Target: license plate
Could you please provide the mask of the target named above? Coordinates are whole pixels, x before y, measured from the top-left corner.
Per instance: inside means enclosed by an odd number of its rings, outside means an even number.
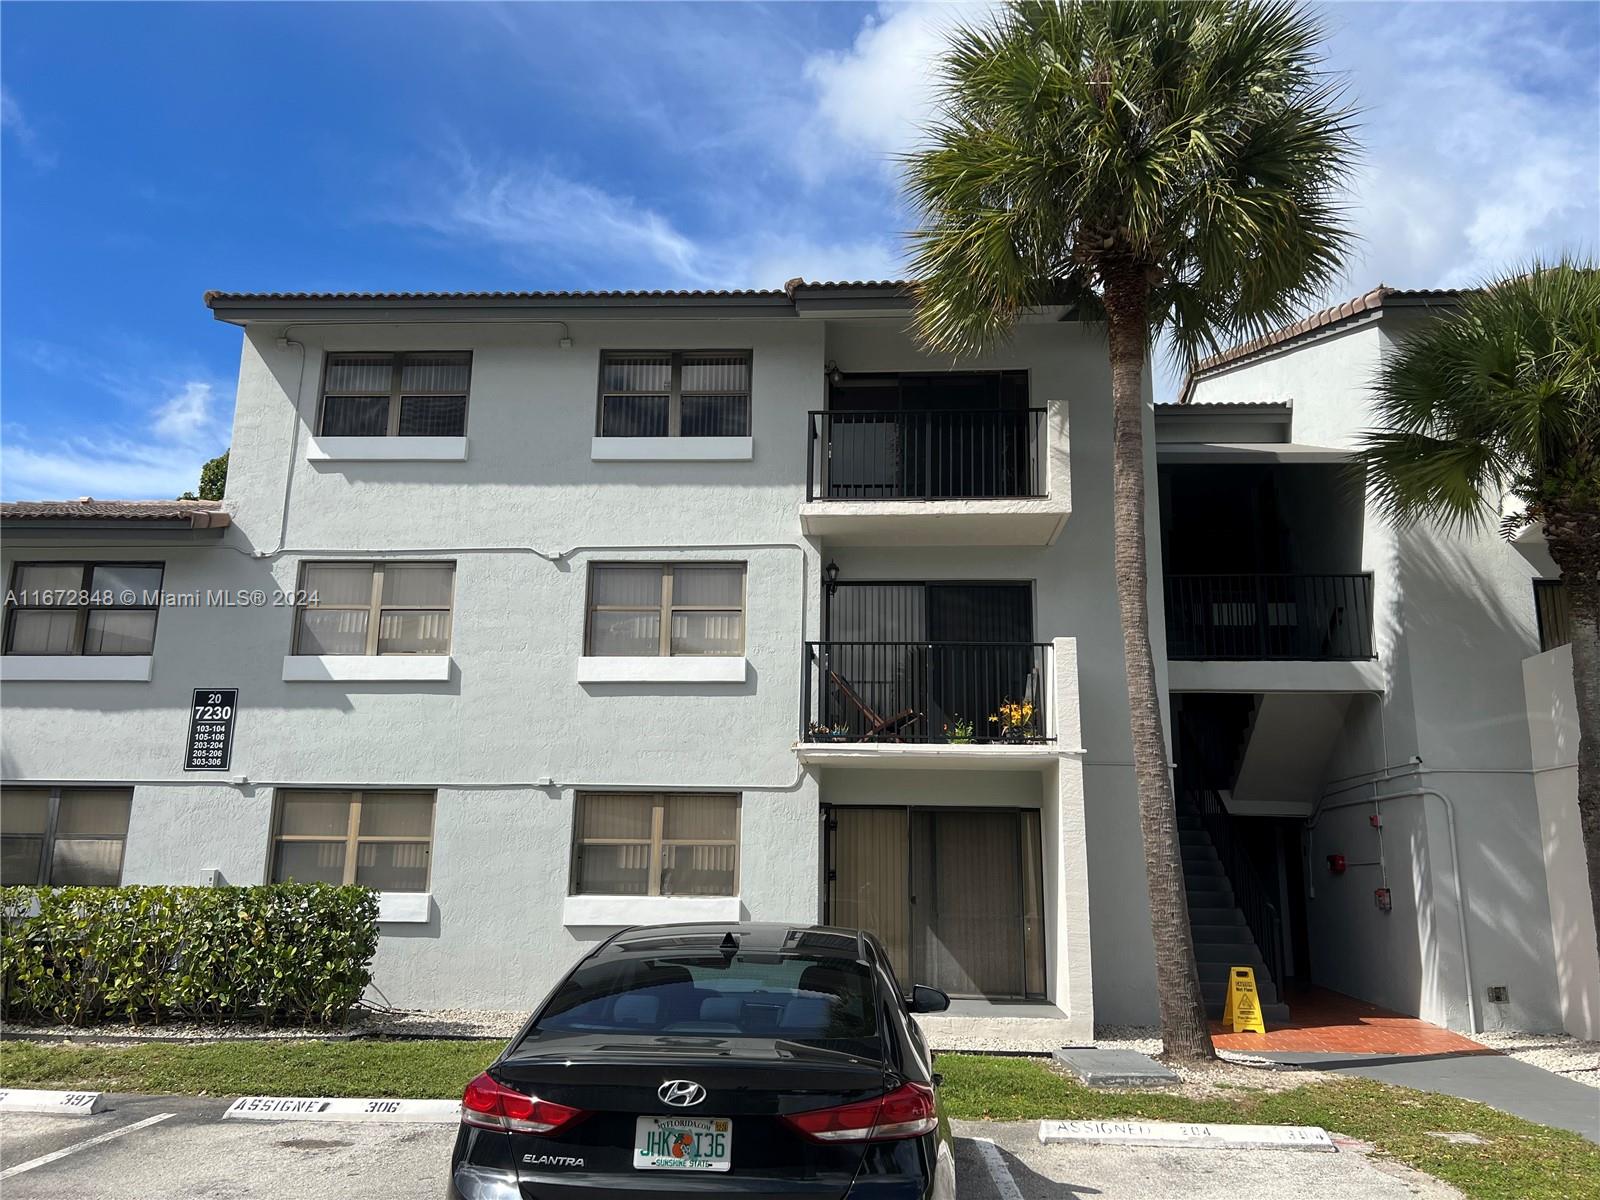
[[[636,1137],[633,1165],[635,1169],[727,1172],[731,1166],[731,1120],[726,1118],[696,1117],[641,1117],[636,1120]]]

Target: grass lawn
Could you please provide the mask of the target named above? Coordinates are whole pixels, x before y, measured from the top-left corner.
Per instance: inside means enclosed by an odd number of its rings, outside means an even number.
[[[1600,1147],[1575,1134],[1537,1125],[1477,1103],[1353,1078],[1275,1092],[1239,1090],[1233,1097],[1197,1100],[1156,1092],[1109,1093],[1091,1090],[1033,1060],[945,1054],[939,1059],[946,1110],[954,1118],[1007,1120],[1042,1118],[1138,1118],[1169,1121],[1315,1125],[1368,1142],[1400,1161],[1450,1183],[1475,1200],[1593,1200],[1600,1197]],[[1486,1139],[1484,1145],[1455,1145],[1427,1135],[1439,1131],[1470,1132]]]
[[[938,1062],[945,1079],[942,1095],[950,1117],[970,1119],[1121,1118],[1186,1121],[1310,1124],[1368,1141],[1402,1162],[1445,1180],[1476,1200],[1600,1200],[1600,1148],[1576,1135],[1539,1126],[1475,1103],[1359,1080],[1318,1083],[1278,1092],[1239,1090],[1230,1096],[1199,1100],[1162,1093],[1093,1092],[1034,1060],[944,1054]],[[120,1047],[49,1046],[20,1042],[0,1043],[0,1084],[124,1092],[219,1095],[258,1094],[428,1098],[453,1096],[500,1051],[503,1041],[287,1042],[278,1041]],[[1484,1145],[1453,1145],[1426,1135],[1433,1131],[1471,1132],[1485,1139]]]

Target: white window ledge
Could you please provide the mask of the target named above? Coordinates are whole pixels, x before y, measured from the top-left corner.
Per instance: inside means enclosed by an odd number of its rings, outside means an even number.
[[[561,917],[565,926],[600,926],[619,927],[701,921],[738,921],[741,917],[740,897],[585,895],[566,896]]]
[[[746,677],[747,661],[741,656],[636,657],[586,656],[579,659],[577,678],[579,683],[743,683]]]
[[[427,923],[431,914],[431,893],[399,892],[384,891],[379,893],[377,922],[388,924],[412,924]]]
[[[151,678],[154,656],[64,655],[0,655],[0,682],[36,681],[77,682],[145,682]]]
[[[753,437],[593,437],[591,445],[591,460],[598,461],[746,461],[753,459]]]
[[[327,655],[290,655],[283,659],[282,680],[292,682],[432,682],[449,681],[452,658],[448,655]]]
[[[377,437],[312,437],[307,455],[308,459],[314,461],[463,461],[467,459],[467,437],[423,437],[381,436]]]

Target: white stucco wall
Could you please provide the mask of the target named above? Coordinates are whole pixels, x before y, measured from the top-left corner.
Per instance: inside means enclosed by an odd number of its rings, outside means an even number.
[[[1316,896],[1308,902],[1315,979],[1323,985],[1458,1028],[1550,1029],[1560,1023],[1556,976],[1563,969],[1552,941],[1522,678],[1522,659],[1538,650],[1530,565],[1489,527],[1457,533],[1428,525],[1397,531],[1369,504],[1362,529],[1362,569],[1374,573],[1374,632],[1381,697],[1354,702],[1326,767],[1327,802],[1431,790],[1385,802],[1385,850],[1395,909],[1379,914],[1372,900],[1373,869],[1353,870],[1342,880],[1327,878],[1324,843],[1371,847],[1370,808],[1329,811],[1316,828],[1309,870]],[[1299,342],[1291,349],[1199,380],[1194,401],[1292,401],[1292,442],[1349,450],[1374,422],[1371,387],[1380,365],[1422,317],[1392,312]],[[1461,857],[1459,883],[1466,924],[1466,951],[1462,951],[1449,827],[1452,816]],[[1486,987],[1507,985],[1510,1003],[1488,1004]],[[1367,851],[1346,850],[1352,862]]]
[[[1579,733],[1570,647],[1565,646],[1528,658],[1524,663],[1527,710],[1538,799],[1538,821],[1556,961],[1562,1027],[1570,1034],[1592,1040],[1600,1040],[1600,962],[1585,856],[1577,810],[1577,756]]]
[[[76,539],[5,546],[5,568],[17,559],[164,559],[167,590],[293,590],[305,560],[433,557],[456,563],[450,672],[444,681],[284,681],[294,614],[288,607],[172,607],[161,612],[152,677],[142,684],[20,683],[5,686],[0,776],[9,782],[132,784],[136,790],[123,874],[127,882],[194,882],[214,868],[231,884],[267,878],[274,790],[284,787],[431,787],[437,794],[428,920],[383,926],[376,985],[397,1006],[516,1006],[534,1001],[577,954],[611,928],[564,925],[575,792],[587,788],[725,789],[742,793],[740,914],[748,919],[809,921],[818,918],[818,806],[830,784],[796,760],[802,641],[817,634],[821,563],[835,553],[846,576],[1035,580],[1039,639],[1077,637],[1088,761],[1063,775],[1035,769],[1004,777],[1042,803],[1072,791],[1081,810],[1056,828],[1081,846],[1087,821],[1089,879],[1110,894],[1095,910],[1094,979],[1107,1020],[1145,1020],[1155,1013],[1139,865],[1120,648],[1110,574],[1110,418],[1103,344],[1092,334],[1058,321],[1027,327],[986,366],[1028,367],[1037,403],[1064,399],[1071,409],[1070,482],[1074,513],[1056,546],[1031,549],[834,547],[800,533],[809,409],[823,407],[823,362],[833,357],[845,371],[950,367],[916,351],[900,317],[848,321],[571,321],[573,348],[561,351],[548,324],[294,326],[291,345],[277,346],[278,327],[253,327],[244,339],[226,506],[235,520],[221,544],[158,546]],[[748,563],[747,670],[743,682],[579,683],[588,564],[627,559]],[[752,457],[734,461],[592,461],[598,354],[601,348],[752,347]],[[393,461],[314,458],[311,438],[324,350],[472,349],[474,353],[465,460]],[[180,770],[192,688],[231,686],[240,690],[232,769],[223,777]],[[1080,913],[1050,952],[1084,972],[1089,932]],[[940,784],[952,797],[970,793],[974,776],[953,771]],[[875,785],[905,787],[893,770],[872,772]]]

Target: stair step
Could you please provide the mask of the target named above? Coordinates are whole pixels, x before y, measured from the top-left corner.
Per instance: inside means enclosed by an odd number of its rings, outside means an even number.
[[[1221,876],[1225,874],[1221,863],[1214,858],[1206,859],[1186,857],[1182,860],[1186,879],[1203,878],[1208,879],[1215,876]]]
[[[1290,1023],[1291,1015],[1289,1005],[1279,1002],[1269,1003],[1263,1000],[1261,1006],[1263,1021],[1269,1031],[1274,1030]],[[1219,999],[1214,1002],[1207,1000],[1207,1016],[1214,1020],[1220,1020],[1223,1015],[1224,1000]]]
[[[1191,911],[1191,934],[1196,944],[1232,944],[1241,941],[1250,942],[1251,936],[1242,917],[1236,910],[1232,910],[1235,920],[1227,923],[1219,920],[1197,921]]]
[[[1197,961],[1221,964],[1225,966],[1250,966],[1256,971],[1258,978],[1265,974],[1266,965],[1257,947],[1247,938],[1230,942],[1201,942],[1196,940],[1194,945]]]
[[[1192,884],[1186,887],[1189,908],[1235,907],[1235,900],[1232,890],[1224,880],[1216,883]]]
[[[1189,905],[1189,914],[1192,929],[1203,926],[1222,926],[1226,925],[1243,927],[1245,923],[1242,915],[1236,907],[1230,902],[1223,904],[1198,904],[1191,897]]]

